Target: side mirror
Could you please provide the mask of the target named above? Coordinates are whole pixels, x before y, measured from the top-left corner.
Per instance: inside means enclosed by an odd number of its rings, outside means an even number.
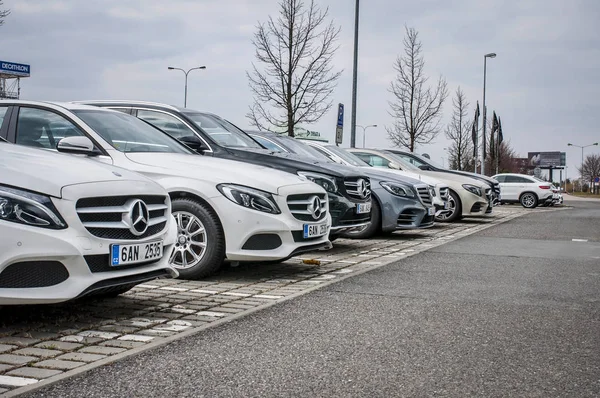
[[[193,150],[199,153],[203,153],[204,151],[208,150],[208,148],[201,139],[194,135],[195,136],[189,136],[181,137],[179,140],[184,144],[191,148]]]
[[[82,136],[69,136],[71,137],[66,137],[60,140],[57,145],[57,150],[62,153],[77,154],[92,156],[98,155],[98,151],[96,151],[93,143],[88,137]]]
[[[399,164],[398,164],[394,162],[390,162],[388,165],[388,168],[392,169],[399,170],[401,169]]]

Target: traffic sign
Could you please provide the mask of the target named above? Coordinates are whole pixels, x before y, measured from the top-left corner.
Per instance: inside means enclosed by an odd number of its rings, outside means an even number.
[[[338,115],[336,129],[336,140],[335,138],[336,145],[338,145],[342,144],[343,138],[343,128],[344,110],[344,106],[341,102],[338,105]]]
[[[595,177],[594,180],[595,183],[600,183],[600,177]]]

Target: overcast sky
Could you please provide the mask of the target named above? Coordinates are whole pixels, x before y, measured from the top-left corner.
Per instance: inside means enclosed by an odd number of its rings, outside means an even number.
[[[487,95],[488,112],[496,111],[501,118],[505,137],[523,157],[530,151],[566,151],[571,176],[580,162],[581,149],[566,146],[569,141],[583,146],[600,140],[600,3],[596,0],[428,0],[412,1],[390,0],[363,0],[361,4],[357,124],[378,124],[378,128],[368,130],[366,146],[389,147],[384,126],[393,123],[388,113],[389,85],[394,76],[393,63],[402,46],[405,24],[418,30],[423,43],[427,74],[435,80],[440,73],[446,78],[451,95],[461,85],[472,107],[482,99],[483,53],[496,52],[498,56],[488,62]],[[61,100],[105,99],[139,99],[183,105],[184,73],[167,70],[167,66],[186,68],[206,64],[207,70],[190,72],[188,107],[217,113],[244,128],[249,126],[245,116],[252,99],[245,74],[253,60],[252,36],[256,23],[277,12],[277,0],[85,0],[4,0],[4,7],[13,11],[0,29],[0,60],[31,64],[32,76],[22,81],[22,99]],[[335,65],[344,71],[331,100],[346,104],[344,147],[349,145],[354,9],[353,0],[317,0],[320,5],[330,8],[330,15],[341,28],[340,48],[335,58]],[[317,123],[308,127],[333,141],[337,114],[334,109]],[[445,136],[440,134],[433,145],[417,148],[418,153],[428,152],[438,162],[447,161]],[[444,122],[451,116],[450,97],[444,109]],[[585,153],[600,152],[600,147],[591,147]],[[363,142],[360,130],[357,134],[357,147]]]

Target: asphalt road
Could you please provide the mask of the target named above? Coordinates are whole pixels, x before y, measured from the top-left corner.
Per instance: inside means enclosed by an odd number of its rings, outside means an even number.
[[[55,397],[268,397],[314,396],[321,397],[466,396],[491,397],[600,397],[600,202],[576,202],[576,208],[552,212],[540,210],[496,227],[355,277],[238,320],[171,344],[89,372],[35,392],[32,396]]]

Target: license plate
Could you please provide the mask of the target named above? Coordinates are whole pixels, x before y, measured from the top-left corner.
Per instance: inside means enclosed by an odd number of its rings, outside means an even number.
[[[325,224],[304,224],[303,227],[303,236],[305,239],[308,238],[319,237],[325,235],[328,231],[328,227],[327,223],[323,223]]]
[[[118,266],[145,262],[162,258],[163,254],[163,241],[154,241],[156,242],[151,242],[139,244],[132,244],[122,245],[114,244],[110,246],[111,256],[111,266]]]
[[[361,203],[357,204],[357,214],[359,214],[370,213],[371,209],[371,202],[367,202],[369,203]]]
[[[435,207],[429,207],[428,210],[428,215],[430,216],[435,215],[436,211]]]

